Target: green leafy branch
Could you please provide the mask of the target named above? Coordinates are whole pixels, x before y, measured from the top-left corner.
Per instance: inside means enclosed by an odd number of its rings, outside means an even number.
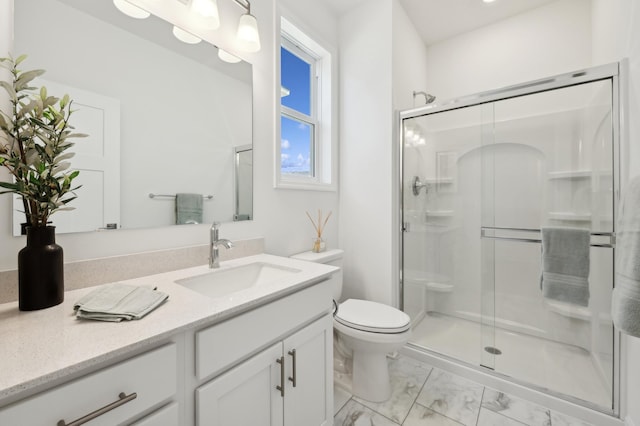
[[[54,96],[49,96],[45,87],[38,90],[30,85],[33,80],[44,73],[44,70],[21,71],[18,67],[27,57],[23,55],[17,58],[0,58],[0,65],[11,73],[12,82],[0,81],[0,86],[8,93],[11,104],[11,112],[0,111],[0,165],[6,168],[13,177],[13,182],[0,182],[0,194],[14,193],[22,196],[26,222],[31,226],[46,226],[51,214],[60,211],[74,209],[66,204],[76,198],[74,191],[80,187],[72,185],[79,172],[69,170],[71,164],[68,160],[73,157],[74,153],[66,151],[74,145],[70,140],[85,135],[73,132],[69,120],[73,112],[71,108],[72,102],[67,94],[61,99]]]

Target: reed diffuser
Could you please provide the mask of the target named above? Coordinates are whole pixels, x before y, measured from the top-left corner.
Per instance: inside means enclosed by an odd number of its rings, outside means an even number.
[[[312,251],[316,253],[323,252],[326,248],[326,244],[322,236],[323,231],[332,213],[331,210],[324,220],[323,219],[322,211],[319,208],[318,211],[317,224],[311,216],[307,210],[306,214],[313,225],[316,232],[316,236],[313,240]]]

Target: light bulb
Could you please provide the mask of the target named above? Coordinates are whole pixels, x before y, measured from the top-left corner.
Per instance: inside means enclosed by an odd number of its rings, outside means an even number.
[[[173,26],[172,34],[179,40],[185,43],[190,44],[196,44],[202,41],[201,40],[201,39],[186,31],[176,26]]]
[[[216,0],[192,0],[191,5],[191,10],[201,18],[202,18],[202,25],[209,29],[217,29],[220,25],[219,13]]]
[[[149,17],[150,13],[131,3],[126,0],[112,0],[117,9],[126,15],[136,19],[144,19]]]
[[[261,48],[260,40],[257,22],[256,18],[252,15],[247,13],[242,15],[240,18],[237,33],[237,39],[242,50],[252,53],[258,52]]]
[[[222,61],[230,63],[237,63],[241,61],[241,60],[238,56],[233,55],[226,51],[220,48],[218,48],[218,56]]]

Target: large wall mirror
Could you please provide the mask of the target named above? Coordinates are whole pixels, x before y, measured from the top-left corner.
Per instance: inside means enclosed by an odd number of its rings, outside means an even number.
[[[205,223],[252,219],[252,177],[246,166],[252,161],[237,162],[239,146],[245,157],[252,154],[252,66],[245,62],[231,64],[218,60],[216,47],[203,41],[198,44],[185,44],[172,36],[172,25],[154,16],[141,20],[130,18],[119,12],[109,0],[16,0],[14,55],[27,54],[24,69],[41,68],[47,70],[41,82],[54,96],[68,93],[74,100],[75,112],[70,120],[77,130],[91,136],[77,140],[71,167],[80,170],[79,183],[83,185],[72,204],[77,209],[52,215],[52,220],[58,232],[84,232],[107,228],[125,228],[160,227],[180,223]],[[24,221],[18,198],[14,215],[14,234],[19,234],[19,224]],[[194,213],[185,221],[178,220],[178,210]]]

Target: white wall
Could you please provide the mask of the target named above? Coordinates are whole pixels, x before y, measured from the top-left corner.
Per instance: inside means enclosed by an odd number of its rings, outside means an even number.
[[[390,304],[395,290],[395,272],[392,267],[393,258],[392,241],[398,235],[392,224],[393,207],[392,202],[393,181],[392,174],[393,143],[392,132],[393,115],[392,110],[392,23],[392,0],[372,0],[352,10],[340,18],[340,83],[341,87],[340,164],[341,183],[340,188],[340,245],[345,251],[345,262],[344,275],[345,286],[343,297],[359,297]]]
[[[590,2],[582,0],[563,0],[554,2],[533,10],[430,46],[428,50],[428,66],[429,90],[441,100],[459,97],[591,66],[591,39]]]
[[[413,91],[423,91],[429,93],[427,52],[426,47],[401,4],[398,0],[393,0],[393,14],[392,33],[393,43],[392,47],[393,85],[393,104],[394,110],[402,110],[424,105],[424,96],[413,97]]]
[[[339,196],[334,192],[322,192],[279,190],[273,189],[274,146],[276,115],[275,105],[279,100],[279,86],[276,82],[274,57],[279,46],[279,36],[276,31],[276,0],[252,2],[252,12],[259,21],[262,49],[259,53],[242,55],[254,65],[254,146],[255,220],[251,222],[241,222],[224,224],[221,230],[222,237],[233,239],[265,236],[267,252],[284,255],[311,249],[312,230],[304,211],[319,208],[337,213]],[[143,230],[106,232],[60,235],[56,240],[65,249],[65,262],[154,250],[203,244],[208,242],[208,225],[195,225],[187,227],[171,227]],[[0,196],[0,270],[16,269],[17,263],[17,253],[25,244],[23,237],[11,237],[11,196]],[[7,51],[11,51],[12,27],[9,21],[0,26],[0,55],[5,56]],[[327,239],[329,247],[338,245],[338,221],[330,221],[327,227]],[[12,1],[0,0],[0,19],[7,20],[12,16]],[[318,18],[303,10],[301,18],[308,22],[315,22]],[[0,179],[7,180],[7,174],[3,169],[0,173]],[[0,102],[6,107],[7,101],[3,92]],[[222,46],[228,46],[228,41],[221,41]],[[317,27],[325,27],[321,21]]]

